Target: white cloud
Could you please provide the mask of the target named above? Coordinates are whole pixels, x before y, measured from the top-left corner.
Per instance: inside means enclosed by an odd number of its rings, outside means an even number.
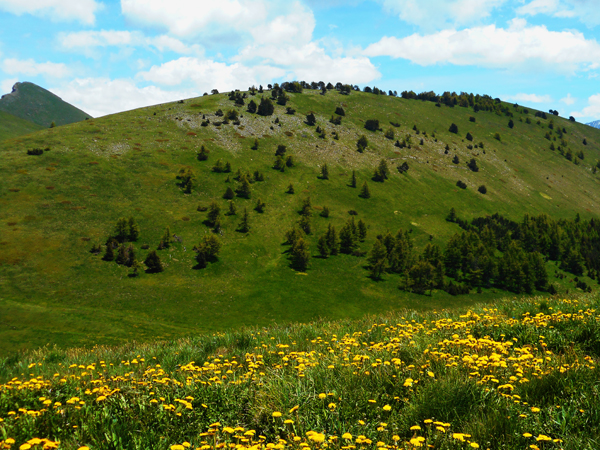
[[[11,75],[19,74],[29,76],[45,75],[51,77],[58,78],[62,78],[70,75],[70,70],[64,63],[51,63],[53,62],[37,63],[33,59],[21,60],[9,58],[2,61],[1,67],[4,72]]]
[[[489,17],[493,10],[503,5],[508,0],[381,0],[386,10],[392,13],[398,14],[399,18],[405,22],[417,25],[426,29],[432,29],[452,25],[460,25],[471,24],[476,21]]]
[[[102,9],[103,5],[94,0],[0,0],[0,9],[17,15],[28,14],[45,17],[49,17],[54,20],[75,20],[89,25],[94,24],[96,12]]]
[[[503,97],[504,100],[519,102],[524,104],[533,103],[551,103],[552,99],[550,95],[541,95],[533,94],[519,93],[517,94]]]
[[[600,24],[600,9],[596,0],[534,0],[517,9],[517,13],[523,15],[531,15],[544,14],[559,18],[576,18],[588,26],[595,26]]]
[[[138,23],[157,26],[167,29],[172,34],[178,36],[190,36],[203,34],[207,31],[226,28],[249,31],[255,25],[265,20],[268,12],[264,0],[121,0],[122,13],[128,20]]]
[[[370,45],[363,51],[366,56],[387,56],[406,59],[423,66],[444,63],[450,63],[456,65],[472,65],[490,68],[535,68],[539,69],[541,65],[558,72],[572,73],[578,70],[594,69],[600,66],[600,46],[596,40],[586,39],[583,34],[577,31],[550,31],[544,26],[528,26],[524,19],[514,19],[506,30],[492,25],[459,30],[445,30],[429,35],[414,34],[404,38],[384,37],[378,42]]]
[[[596,120],[600,119],[600,94],[596,94],[589,97],[588,101],[588,105],[582,111],[576,112],[572,112],[571,115],[578,118],[588,118],[592,120]]]
[[[143,46],[156,48],[159,52],[170,51],[181,54],[203,54],[203,49],[199,44],[188,46],[181,41],[170,36],[164,35],[153,37],[147,37],[142,33],[137,31],[102,30],[98,31],[87,31],[67,33],[61,33],[57,36],[59,44],[64,50],[79,51],[89,56],[96,56],[95,49],[101,47],[117,46],[120,47],[129,46],[138,47]]]
[[[567,104],[565,105],[570,105],[574,104],[577,100],[576,98],[572,97],[570,93],[568,95],[560,100],[561,102]]]
[[[208,92],[215,88],[222,92],[235,89],[243,89],[252,85],[265,84],[267,79],[270,80],[281,77],[285,74],[283,70],[259,64],[253,67],[247,67],[240,63],[228,64],[211,60],[205,60],[193,57],[181,57],[181,58],[167,62],[159,66],[153,66],[147,71],[138,73],[139,79],[166,86],[175,86],[192,83],[199,92]]]
[[[166,91],[155,86],[139,87],[131,80],[125,79],[86,78],[73,80],[67,84],[49,89],[66,101],[76,106],[94,117],[110,114],[161,103],[170,102],[178,99],[187,98],[199,95],[196,91],[186,90]]]
[[[12,86],[20,80],[17,78],[8,78],[10,79],[6,79],[1,82],[0,83],[0,96],[8,93],[12,92]]]
[[[254,32],[255,42],[241,50],[235,60],[248,62],[259,61],[270,66],[278,67],[285,72],[288,78],[307,81],[317,81],[321,80],[359,84],[366,83],[382,76],[368,58],[362,55],[353,57],[343,56],[340,48],[335,49],[336,56],[330,56],[320,44],[325,43],[312,41],[312,34],[316,23],[312,11],[304,9],[300,4],[295,4],[293,13],[286,16],[279,16],[262,29]]]
[[[555,13],[559,7],[559,0],[534,0],[529,3],[521,7],[516,10],[517,14],[522,15],[551,14]]]

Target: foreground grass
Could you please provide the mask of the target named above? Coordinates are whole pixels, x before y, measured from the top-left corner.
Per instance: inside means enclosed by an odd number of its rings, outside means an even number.
[[[0,436],[0,448],[128,449],[241,448],[385,448],[596,449],[600,447],[600,374],[596,363],[600,353],[600,328],[597,295],[565,300],[532,298],[504,300],[493,307],[476,307],[461,312],[403,313],[354,321],[323,322],[271,328],[251,329],[177,341],[88,350],[42,350],[25,357],[0,360]]]

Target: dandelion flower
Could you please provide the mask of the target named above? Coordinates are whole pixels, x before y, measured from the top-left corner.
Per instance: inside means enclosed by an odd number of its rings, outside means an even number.
[[[328,407],[330,410],[334,410],[336,408],[336,404],[334,403],[330,403],[328,406]]]
[[[532,437],[532,434],[527,432],[522,435],[527,438],[528,438]]]
[[[276,411],[272,413],[272,415],[274,418],[281,417],[282,415],[282,413],[277,411]]]
[[[349,433],[347,432],[342,435],[343,440],[344,439],[350,440],[352,439],[352,435]]]
[[[290,415],[291,414],[295,412],[299,409],[299,405],[297,405],[295,406],[289,410]]]
[[[479,445],[477,443],[473,442],[472,441],[469,445],[473,448],[479,448]]]
[[[532,407],[531,410],[534,413],[540,412],[540,408],[536,407]]]
[[[390,405],[385,405],[383,408],[384,411],[391,411],[391,409],[392,409]]]
[[[318,398],[322,400],[326,398],[326,394],[325,393],[321,393],[317,396],[320,397]]]
[[[420,431],[421,429],[421,427],[419,425],[415,425],[409,428],[411,429],[409,430],[414,431]]]
[[[545,435],[541,434],[535,439],[538,441],[550,441],[553,439]]]
[[[30,444],[26,443],[24,444],[22,444],[19,448],[19,450],[28,450],[32,448],[32,446]]]
[[[294,422],[293,420],[289,419],[288,419],[284,421],[284,424],[293,424]]]

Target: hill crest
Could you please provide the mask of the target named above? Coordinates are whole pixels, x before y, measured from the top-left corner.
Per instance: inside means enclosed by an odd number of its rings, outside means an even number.
[[[63,100],[59,97],[51,92],[33,83],[27,82],[17,82],[13,87],[11,93],[3,95],[0,99],[0,110],[42,126],[49,127],[53,122],[57,125],[64,125],[84,120],[91,117],[90,115]]]

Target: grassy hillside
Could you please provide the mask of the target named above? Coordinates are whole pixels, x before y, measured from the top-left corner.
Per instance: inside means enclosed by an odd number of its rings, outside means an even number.
[[[423,314],[407,311],[355,321],[317,322],[304,325],[236,330],[205,337],[115,348],[97,347],[92,350],[45,350],[21,359],[0,360],[0,448],[121,449],[146,449],[169,450],[230,448],[245,449],[415,449],[594,450],[600,447],[600,395],[598,359],[600,355],[599,298],[590,295],[565,300],[532,298],[519,301],[508,299],[493,306]]]
[[[514,128],[509,129],[507,116],[459,107],[438,107],[433,103],[355,92],[348,96],[307,90],[291,95],[287,106],[296,109],[296,115],[285,114],[285,107],[276,105],[274,116],[262,117],[239,108],[241,125],[214,126],[216,111],[237,108],[222,94],[132,111],[46,130],[0,144],[0,353],[55,343],[65,346],[121,343],[130,340],[166,339],[248,325],[359,317],[405,307],[423,310],[496,299],[500,292],[484,288],[481,294],[454,297],[439,290],[432,297],[400,292],[398,275],[386,275],[378,283],[368,277],[366,258],[342,255],[327,259],[313,258],[306,274],[290,269],[284,233],[298,221],[302,200],[310,196],[313,207],[312,233],[308,238],[311,255],[316,255],[317,239],[331,223],[340,229],[354,209],[369,228],[362,250],[369,251],[379,233],[409,230],[418,251],[429,241],[443,246],[460,227],[444,220],[452,206],[464,220],[498,212],[519,222],[524,214],[546,213],[556,218],[595,217],[600,203],[599,176],[591,168],[600,157],[600,130],[554,117],[554,124],[567,132],[563,137],[574,153],[585,152],[578,166],[548,148],[552,141],[545,138],[551,118],[537,120],[533,112],[507,105],[513,113]],[[134,247],[140,260],[157,247],[167,225],[182,241],[158,252],[166,267],[165,272],[130,277],[131,269],[104,261],[89,252],[92,245],[105,243],[119,217],[134,217],[142,232]],[[238,170],[264,173],[265,181],[252,183],[251,199],[236,198],[237,216],[223,216],[219,261],[196,271],[193,248],[211,230],[205,223],[208,214],[197,210],[215,199],[226,213],[228,203],[222,197]],[[364,130],[365,120],[378,118],[384,131],[392,127],[399,141],[411,134],[412,148],[399,148],[382,133]],[[277,145],[284,144],[297,163],[283,173],[272,169]],[[184,194],[176,177],[183,168],[194,172],[196,185],[191,194]],[[373,170],[383,157],[393,171],[384,184],[371,181]],[[235,232],[244,208],[250,213],[250,233]],[[325,133],[324,140],[304,120],[311,110]],[[210,169],[219,159],[232,165],[232,174],[214,172]],[[328,122],[338,105],[347,112],[340,126]],[[356,141],[364,133],[370,142],[364,154],[357,152]],[[368,181],[372,198],[364,199],[358,196],[362,182]],[[211,152],[206,162],[195,158],[202,144]],[[485,148],[468,149],[467,131]],[[558,281],[560,290],[573,289],[572,277]],[[465,163],[475,156],[480,172],[470,172]],[[329,165],[329,181],[318,178],[322,164]],[[253,211],[258,198],[267,203],[264,214]],[[40,155],[26,155],[29,148],[51,148]],[[356,170],[358,188],[348,187],[352,170]],[[409,171],[401,174],[394,168],[407,161]],[[332,211],[328,219],[318,215],[324,205]],[[451,123],[458,125],[459,134],[448,132]],[[456,187],[457,179],[466,182],[467,190]],[[488,188],[484,196],[476,190],[482,183]],[[560,270],[549,262],[550,277]],[[292,182],[296,194],[285,193]],[[460,164],[452,164],[453,155],[459,155]],[[250,149],[258,138],[259,149]],[[201,127],[204,117],[212,123]]]
[[[63,100],[54,94],[41,87],[29,82],[21,82],[15,84],[11,93],[2,96],[0,100],[0,110],[47,128],[54,122],[56,126],[82,121],[91,116]]]
[[[0,110],[0,141],[16,137],[34,132],[43,129],[43,127],[27,120],[24,120]]]

